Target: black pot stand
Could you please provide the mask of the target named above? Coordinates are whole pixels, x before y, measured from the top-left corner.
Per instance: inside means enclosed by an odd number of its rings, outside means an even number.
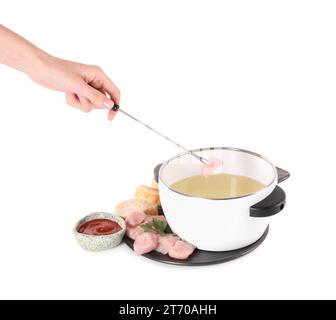
[[[269,225],[261,238],[254,243],[246,247],[235,250],[218,252],[208,251],[196,249],[190,258],[186,260],[178,260],[154,251],[143,255],[143,257],[159,262],[174,265],[195,266],[199,266],[215,264],[227,262],[241,257],[251,252],[261,245],[268,235],[269,229]],[[274,215],[280,212],[284,209],[286,202],[286,194],[278,185],[269,196],[260,202],[250,208],[250,216],[256,218],[262,218]],[[290,173],[277,167],[278,175],[278,183],[282,182],[289,178]],[[159,170],[162,164],[160,164],[154,168],[154,178],[157,183],[158,181]],[[134,241],[126,236],[124,242],[133,250],[133,245]],[[161,207],[159,212],[164,215]]]

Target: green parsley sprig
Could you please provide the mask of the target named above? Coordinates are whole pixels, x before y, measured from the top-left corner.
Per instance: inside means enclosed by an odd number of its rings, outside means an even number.
[[[165,228],[166,230],[168,224],[167,223],[166,221],[163,221],[156,218],[153,218],[153,222],[151,223],[147,223],[139,226],[145,231],[143,232],[153,232],[159,234],[160,236],[164,236],[169,234],[167,233],[165,233]]]

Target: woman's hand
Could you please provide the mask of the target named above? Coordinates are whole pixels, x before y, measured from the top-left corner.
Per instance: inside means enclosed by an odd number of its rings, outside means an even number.
[[[61,59],[52,56],[41,50],[25,39],[0,24],[0,62],[25,73],[32,79],[39,84],[51,89],[60,91],[65,93],[66,100],[68,104],[85,112],[89,112],[93,109],[111,109],[115,103],[119,105],[120,95],[120,91],[99,67],[95,66],[82,64]],[[115,114],[114,110],[109,110],[108,119],[112,120]]]
[[[60,91],[65,93],[66,103],[85,112],[89,112],[93,109],[111,109],[115,103],[119,105],[120,97],[120,91],[99,66],[82,64],[57,58],[44,54],[39,60],[40,65],[27,72],[28,76],[37,83],[47,88]],[[112,120],[115,114],[114,110],[109,110],[107,119]]]

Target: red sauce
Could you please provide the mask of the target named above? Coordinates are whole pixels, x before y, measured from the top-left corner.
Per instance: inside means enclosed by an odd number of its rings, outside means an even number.
[[[96,219],[87,222],[80,226],[78,232],[81,233],[89,235],[98,235],[96,236],[105,235],[110,235],[115,233],[121,230],[121,229],[120,225],[116,222],[108,219]]]

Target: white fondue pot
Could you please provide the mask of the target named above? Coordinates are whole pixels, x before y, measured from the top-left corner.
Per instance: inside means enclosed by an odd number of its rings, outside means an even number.
[[[225,173],[249,177],[262,183],[265,187],[257,192],[239,197],[216,199],[209,199],[192,196],[174,191],[170,187],[173,183],[188,177],[202,174],[202,164],[193,156],[187,152],[178,155],[162,164],[158,175],[160,198],[163,211],[172,230],[183,239],[200,249],[211,251],[228,251],[238,249],[249,245],[257,241],[267,229],[271,216],[281,211],[285,205],[285,194],[281,188],[277,186],[278,182],[278,170],[270,161],[254,152],[232,148],[218,147],[193,150],[191,151],[204,158],[215,157],[223,160],[223,166],[217,169],[215,173]],[[290,175],[286,172],[286,178]]]

